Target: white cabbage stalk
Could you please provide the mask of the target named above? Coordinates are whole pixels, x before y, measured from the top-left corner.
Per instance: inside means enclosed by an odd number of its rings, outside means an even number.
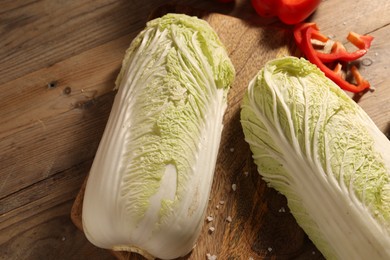
[[[324,76],[317,67],[305,60],[291,57],[286,57],[268,62],[265,66],[250,83],[242,104],[241,120],[246,140],[249,144],[259,172],[268,184],[286,196],[289,208],[299,224],[327,259],[376,259],[390,259],[390,142],[376,126],[366,113],[336,85]]]
[[[84,199],[82,213],[83,228],[87,237],[94,245],[103,248],[138,252],[149,258],[170,259],[185,255],[191,251],[198,237],[203,224],[215,167],[222,129],[222,120],[227,104],[227,92],[234,78],[234,69],[224,47],[213,30],[204,20],[179,14],[169,14],[160,18],[150,21],[142,32],[134,39],[127,52],[117,82],[118,90],[109,119],[89,174]]]

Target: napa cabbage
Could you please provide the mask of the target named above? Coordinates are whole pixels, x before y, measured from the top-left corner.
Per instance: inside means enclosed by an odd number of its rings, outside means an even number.
[[[201,230],[209,197],[223,125],[222,120],[227,104],[227,94],[235,75],[234,68],[223,45],[215,32],[206,21],[181,14],[168,14],[162,17],[150,21],[145,28],[132,42],[125,55],[122,67],[116,82],[117,92],[107,124],[90,171],[85,192],[82,213],[83,228],[87,238],[96,246],[109,249],[137,252],[149,258],[171,259],[185,255],[192,250]]]
[[[314,65],[302,58],[282,57],[268,62],[250,82],[242,103],[241,122],[246,140],[249,144],[258,171],[269,185],[287,197],[289,208],[299,224],[327,259],[390,259],[390,142],[358,104],[329,79]]]

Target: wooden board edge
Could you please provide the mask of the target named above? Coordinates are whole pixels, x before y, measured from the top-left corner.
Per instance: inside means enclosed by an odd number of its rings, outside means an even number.
[[[87,176],[84,181],[75,199],[71,209],[70,216],[71,219],[74,225],[81,231],[83,231],[82,218],[82,211],[83,199],[87,182],[88,176]]]

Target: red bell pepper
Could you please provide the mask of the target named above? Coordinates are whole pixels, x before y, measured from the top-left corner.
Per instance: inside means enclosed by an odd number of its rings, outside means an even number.
[[[357,93],[369,88],[370,86],[369,82],[364,79],[360,74],[355,66],[352,66],[351,71],[352,75],[355,80],[357,85],[352,84],[347,81],[341,77],[341,64],[338,64],[334,70],[330,69],[326,64],[324,64],[318,56],[318,52],[314,48],[311,41],[313,32],[315,29],[311,26],[306,26],[300,33],[302,37],[300,41],[301,42],[297,42],[303,52],[308,60],[317,66],[327,77],[333,81],[343,89],[352,92]]]
[[[252,5],[256,11],[260,16],[269,17],[277,16],[281,21],[287,24],[297,24],[303,21],[311,15],[317,8],[322,0],[251,0]]]

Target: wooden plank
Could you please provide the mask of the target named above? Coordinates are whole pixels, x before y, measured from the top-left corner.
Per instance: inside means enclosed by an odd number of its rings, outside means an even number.
[[[47,209],[25,219],[17,224],[2,229],[1,237],[8,236],[6,242],[0,244],[0,259],[47,259],[97,259],[106,260],[115,258],[108,251],[97,248],[88,243],[85,243],[85,238],[83,234],[76,229],[69,219],[69,213],[73,200],[64,201],[66,202],[57,202]]]
[[[37,123],[42,124],[45,120],[70,111],[73,109],[78,109],[82,104],[97,98],[100,96],[112,91],[114,87],[114,82],[120,68],[123,55],[131,40],[132,39],[126,36],[89,50],[46,68],[41,69],[37,71],[4,84],[0,86],[0,99],[8,101],[1,104],[2,117],[0,119],[1,128],[0,133],[0,138],[3,138],[10,134]]]
[[[114,93],[109,93],[96,100],[92,103],[87,103],[84,108],[76,109],[40,121],[17,132],[0,142],[0,177],[3,181],[0,187],[0,199],[21,189],[28,187],[34,183],[42,180],[67,169],[84,161],[93,158],[112,104]]]
[[[4,230],[8,227],[22,222],[31,217],[58,204],[68,201],[72,198],[74,198],[83,182],[93,160],[89,160],[64,171],[58,173],[40,181],[35,183],[8,196],[0,199],[0,215],[2,220],[0,223],[0,230]],[[1,232],[0,237],[0,245],[17,234],[9,234],[6,232]]]
[[[326,34],[337,38],[343,40],[351,30],[363,34],[371,33],[379,28],[386,26],[390,23],[390,18],[389,14],[390,6],[390,2],[386,0],[377,0],[368,2],[365,0],[357,0],[353,1],[322,1],[319,7],[310,20],[316,22],[322,31]]]
[[[0,84],[10,81],[26,74],[54,64],[77,54],[118,38],[124,35],[133,36],[143,25],[151,6],[141,2],[121,1],[112,0],[108,1],[60,1],[43,0],[22,4],[23,1],[16,2],[7,12],[3,12],[1,25],[2,37],[0,52],[0,66],[2,70]],[[137,13],[144,13],[144,20],[141,15],[136,16]],[[24,54],[28,52],[28,57]]]

